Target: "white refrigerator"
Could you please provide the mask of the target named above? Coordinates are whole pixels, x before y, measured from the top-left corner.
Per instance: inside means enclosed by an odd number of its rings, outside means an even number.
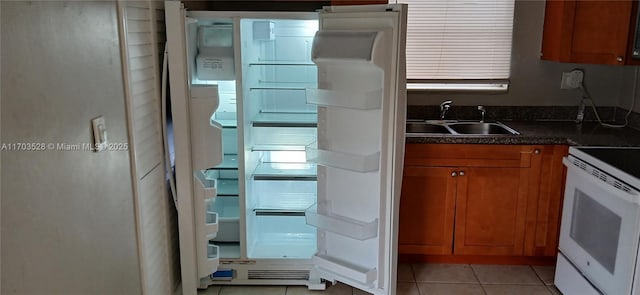
[[[317,12],[260,12],[186,11],[181,2],[167,1],[165,5],[169,60],[170,95],[173,120],[182,284],[184,294],[195,294],[196,290],[214,284],[249,284],[306,285],[311,289],[323,289],[326,281],[339,281],[374,294],[395,294],[396,281],[398,217],[404,150],[404,131],[406,111],[405,67],[406,5],[373,5],[326,7]]]

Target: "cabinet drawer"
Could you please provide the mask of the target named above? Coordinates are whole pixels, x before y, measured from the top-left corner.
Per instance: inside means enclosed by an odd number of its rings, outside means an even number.
[[[529,167],[531,164],[531,156],[535,151],[540,152],[540,147],[528,145],[485,145],[463,144],[406,144],[405,165],[419,166],[452,167]]]

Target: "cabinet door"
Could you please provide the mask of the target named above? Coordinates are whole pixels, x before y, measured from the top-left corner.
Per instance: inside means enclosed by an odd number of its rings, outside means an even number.
[[[413,167],[409,166],[404,169],[402,189],[400,204],[399,249],[400,254],[452,254],[452,249],[455,202],[456,186],[456,177],[452,176],[455,168],[427,167]]]
[[[546,5],[542,52],[542,59],[566,62],[622,65],[625,64],[631,21],[632,1],[567,1],[547,1]]]
[[[554,146],[542,146],[538,148],[539,153],[534,155],[531,162],[531,176],[529,186],[530,188],[528,197],[526,231],[524,251],[524,255],[529,256],[555,256],[557,252],[560,221],[566,170],[562,163],[562,158],[568,154],[568,146],[564,145],[556,145]]]
[[[457,184],[457,191],[454,246],[454,254],[473,255],[522,255],[525,225],[525,214],[529,177],[528,172],[529,168],[465,168],[458,171]]]

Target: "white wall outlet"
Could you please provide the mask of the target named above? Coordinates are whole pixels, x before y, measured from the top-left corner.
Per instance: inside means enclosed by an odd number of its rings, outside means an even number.
[[[106,151],[108,142],[107,139],[107,134],[105,120],[102,115],[98,117],[91,120],[92,124],[92,128],[94,144],[93,149],[96,152]]]
[[[576,89],[581,87],[583,80],[584,75],[583,71],[579,70],[574,70],[570,72],[563,72],[562,75],[561,85],[561,89]]]

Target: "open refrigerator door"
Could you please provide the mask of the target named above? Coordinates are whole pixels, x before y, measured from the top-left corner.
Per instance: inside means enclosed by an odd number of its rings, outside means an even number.
[[[305,212],[307,223],[317,228],[317,253],[311,258],[314,265],[312,275],[332,281],[339,281],[374,294],[395,294],[396,279],[398,212],[404,152],[404,129],[406,117],[405,65],[406,5],[372,5],[361,6],[327,7],[320,14],[320,27],[313,44],[312,59],[317,66],[318,76],[318,89],[307,89],[307,102],[318,105],[317,143],[306,147],[307,160],[317,163],[317,203]]]
[[[175,156],[182,284],[184,294],[195,294],[196,289],[215,284],[307,285],[310,289],[325,289],[321,278],[340,281],[376,294],[391,294],[395,288],[395,260],[398,204],[404,146],[405,94],[404,81],[404,28],[406,8],[400,5],[357,6],[324,9],[320,23],[316,12],[258,12],[186,11],[181,2],[167,1],[166,8],[172,111],[175,140]]]
[[[224,83],[207,84],[194,81],[194,73],[196,66],[189,60],[195,42],[188,42],[189,31],[194,29],[192,22],[186,16],[182,3],[174,1],[166,1],[165,6],[168,53],[171,104],[174,132],[176,185],[181,269],[183,290],[195,290],[199,285],[199,278],[206,277],[217,271],[220,261],[220,247],[210,242],[217,237],[220,223],[220,213],[216,211],[218,195],[224,190],[222,181],[211,176],[210,168],[223,166],[232,160],[225,153],[223,144],[224,124],[216,120],[216,114],[224,113],[226,105],[220,101]],[[207,60],[204,64],[209,65],[208,72],[225,80],[233,80],[234,72],[233,61]],[[227,39],[229,44],[232,39],[230,26],[217,26],[202,31],[198,45],[207,46],[207,39]],[[213,48],[212,51],[219,50],[233,59],[233,49],[230,44],[224,48]],[[225,73],[213,73],[222,69]]]

